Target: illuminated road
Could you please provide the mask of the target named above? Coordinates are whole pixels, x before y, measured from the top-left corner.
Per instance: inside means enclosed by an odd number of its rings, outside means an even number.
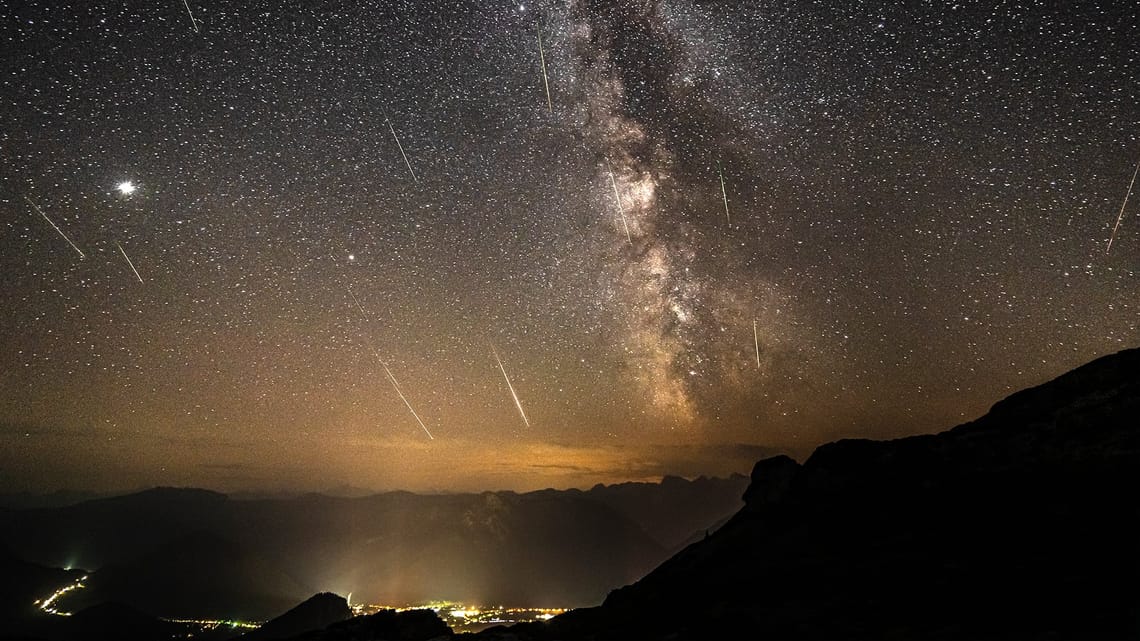
[[[85,575],[76,581],[58,589],[46,599],[34,601],[36,606],[45,613],[58,616],[72,616],[71,612],[62,611],[58,607],[58,601],[64,596],[76,590],[86,587],[85,583],[89,577]],[[223,627],[234,629],[254,629],[260,626],[260,623],[232,620],[169,619],[162,619],[170,622],[181,624],[203,631],[208,631]]]
[[[352,611],[355,616],[370,614],[383,609],[402,611],[417,609],[430,609],[435,611],[454,632],[473,632],[495,625],[506,625],[524,622],[547,620],[567,610],[562,608],[512,608],[500,606],[480,608],[449,602],[435,602],[424,605],[409,607],[393,607],[373,605],[352,605]],[[89,577],[85,576],[60,588],[45,599],[35,601],[35,605],[45,613],[57,616],[71,616],[72,613],[60,610],[58,606],[61,598],[74,591],[84,588]],[[171,622],[185,625],[200,632],[224,628],[254,629],[260,627],[261,623],[232,620],[174,619],[162,619]]]
[[[84,588],[88,576],[86,575],[76,581],[57,590],[51,595],[43,600],[37,600],[35,603],[41,611],[50,614],[60,616],[70,616],[71,613],[58,610],[55,603],[62,597],[72,591]]]

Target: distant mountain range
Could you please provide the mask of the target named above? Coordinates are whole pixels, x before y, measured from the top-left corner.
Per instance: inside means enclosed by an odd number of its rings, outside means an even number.
[[[63,507],[91,500],[113,496],[109,494],[63,490],[58,490],[53,492],[39,494],[27,492],[0,493],[0,509],[16,509]]]
[[[205,490],[160,488],[124,496],[86,501],[63,507],[0,511],[0,541],[15,557],[48,566],[84,567],[93,571],[86,587],[67,597],[66,606],[74,610],[114,600],[163,617],[265,620],[318,591],[354,594],[357,601],[401,604],[443,599],[475,603],[562,607],[598,604],[609,590],[639,578],[682,546],[687,540],[738,510],[748,478],[739,475],[726,479],[666,477],[661,483],[631,483],[581,490],[434,495],[395,492],[350,499],[311,494],[289,499],[236,500]]]

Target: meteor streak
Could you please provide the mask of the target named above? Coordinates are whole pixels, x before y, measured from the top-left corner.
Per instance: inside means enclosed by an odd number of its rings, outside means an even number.
[[[63,237],[81,257],[81,259],[85,259],[85,255],[58,226],[57,227],[40,208],[38,205],[37,205],[26,196],[25,199],[34,209],[38,213],[43,217],[45,221]]]
[[[757,322],[754,318],[753,323],[753,329],[755,350],[756,362],[758,368],[762,367],[761,366],[760,361],[760,353],[758,341],[757,326]]]
[[[493,345],[492,346],[492,350],[494,354],[495,358],[507,384],[521,417],[528,428],[531,426],[526,416],[515,390],[508,377],[502,362]]]
[[[414,172],[407,156],[390,120],[386,116],[385,120],[389,126],[390,130],[408,169],[413,179],[413,182],[418,184],[418,180]]]
[[[194,29],[195,33],[199,33],[199,30],[197,22],[193,15],[187,0],[183,0],[185,7],[190,18]]]
[[[115,243],[118,248],[140,283],[144,283],[144,281],[125,251],[120,244],[116,241]]]
[[[371,350],[374,356],[381,365],[385,373],[392,384],[399,397],[403,402],[416,421],[431,440],[435,440],[433,436],[412,406],[404,394],[397,380],[392,373],[388,365],[381,356],[378,350],[373,347]],[[360,302],[350,288],[346,284],[346,289],[362,316],[366,323],[369,317]]]
[[[607,161],[608,170],[616,201],[620,217],[624,227],[628,242],[632,247],[632,240],[627,220],[621,198],[617,187],[616,182],[612,168]]]
[[[538,43],[542,73],[543,77],[545,90],[548,103],[548,110],[551,114],[553,110],[552,105],[552,101],[549,86],[548,77],[545,63],[545,59],[541,34],[541,27],[538,32]]]
[[[367,323],[368,317],[364,309],[359,301],[355,295],[350,288],[346,284],[346,289],[352,299],[359,310],[362,316]]]
[[[726,219],[729,225],[731,225],[731,219],[725,185],[725,181],[722,169],[718,161],[718,171],[726,215]]]
[[[1128,201],[1134,184],[1137,177],[1137,173],[1140,173],[1140,159],[1133,174],[1126,194],[1106,248],[1105,254],[1107,255],[1111,249],[1112,244],[1123,217],[1126,205]]]
[[[434,436],[430,432],[411,405],[403,393],[396,379],[385,362],[380,357],[377,352],[376,355],[399,397],[404,403],[417,422],[431,440],[434,440]]]

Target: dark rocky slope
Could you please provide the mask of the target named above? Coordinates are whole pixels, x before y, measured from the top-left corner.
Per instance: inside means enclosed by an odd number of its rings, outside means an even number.
[[[242,641],[259,641],[294,637],[312,631],[321,630],[330,625],[350,619],[353,615],[345,598],[331,593],[320,593],[241,637]]]
[[[322,630],[310,632],[291,638],[291,641],[442,641],[452,638],[452,632],[434,611],[424,609],[398,612],[393,610],[382,610],[371,615],[357,617],[331,625]]]
[[[1043,385],[1011,395],[978,420],[943,433],[887,441],[847,440],[821,446],[802,466],[784,456],[758,462],[742,510],[718,532],[680,552],[637,583],[612,593],[601,607],[570,612],[549,622],[487,631],[485,638],[547,639],[890,638],[1140,638],[1140,501],[1140,350],[1130,350],[1099,359]]]

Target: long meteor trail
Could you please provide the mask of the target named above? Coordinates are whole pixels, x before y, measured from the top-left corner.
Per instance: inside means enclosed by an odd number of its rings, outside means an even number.
[[[413,182],[418,184],[418,180],[413,170],[409,160],[389,118],[385,118],[395,141],[408,169],[413,179]]]
[[[538,32],[538,44],[540,56],[541,67],[548,106],[548,111],[552,114],[553,110],[545,59],[541,33],[541,27]]]
[[[607,161],[609,176],[614,193],[620,217],[623,224],[628,243],[632,246],[632,241],[630,231],[622,202],[618,188],[616,184],[616,180],[611,166],[609,166]]]
[[[371,349],[374,356],[380,364],[388,378],[392,384],[396,392],[416,421],[430,439],[435,440],[433,436],[406,397],[403,392],[397,380],[391,371],[387,363],[381,356],[378,350],[373,347]],[[346,289],[359,311],[366,324],[369,319],[365,310],[358,299],[352,291],[346,284]]]
[[[1125,210],[1128,201],[1138,173],[1140,173],[1140,159],[1133,174],[1126,194],[1106,248],[1105,255],[1109,253],[1118,229],[1121,223]]]
[[[507,384],[521,417],[528,428],[531,426],[526,416],[520,401],[516,392],[508,377],[502,362],[493,345],[492,346],[492,350],[494,354],[495,358]]]
[[[359,301],[355,295],[352,291],[350,287],[346,286],[346,289],[350,296],[353,300],[356,306],[360,312],[365,322],[368,322],[368,317],[364,309]]]
[[[144,283],[144,281],[131,260],[121,245],[121,244],[116,241],[115,243],[124,258],[134,274],[140,283]]]
[[[727,223],[731,226],[731,219],[728,202],[723,171],[719,163],[718,164],[718,171],[722,193]]]
[[[434,437],[420,418],[403,393],[398,382],[390,370],[387,364],[381,359],[378,353],[376,355],[399,397],[404,403],[417,422],[430,439],[434,441]]]
[[[756,362],[758,369],[761,367],[760,360],[760,353],[758,341],[757,326],[757,321],[753,319],[753,329],[755,350]]]
[[[195,33],[199,33],[197,21],[194,16],[188,3],[188,0],[184,0],[184,5],[191,20]]]
[[[32,201],[25,195],[25,200],[32,206],[34,210],[42,216],[47,223],[61,235],[76,252],[80,255],[81,259],[85,259],[85,255],[57,225],[49,219],[47,215],[41,210],[41,208]]]

